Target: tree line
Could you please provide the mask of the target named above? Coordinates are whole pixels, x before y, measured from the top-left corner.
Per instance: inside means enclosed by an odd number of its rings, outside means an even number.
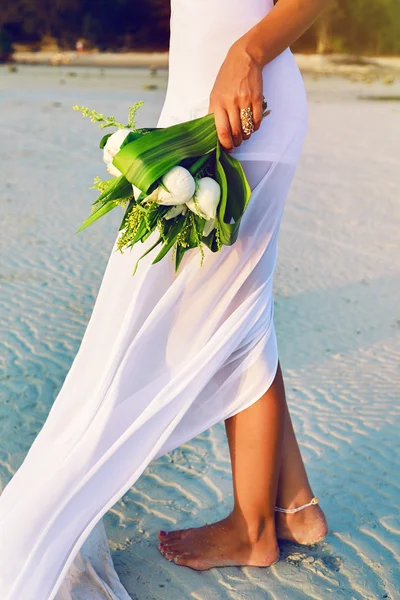
[[[0,54],[14,43],[27,44],[33,49],[39,49],[43,40],[50,38],[56,41],[60,49],[73,49],[78,38],[85,39],[86,45],[105,50],[119,51],[128,50],[163,50],[168,48],[169,32],[170,0],[81,0],[13,0],[4,4],[0,9]],[[362,54],[400,54],[400,0],[333,0],[330,5],[314,24],[291,48],[296,51],[327,53],[332,52],[342,52]]]

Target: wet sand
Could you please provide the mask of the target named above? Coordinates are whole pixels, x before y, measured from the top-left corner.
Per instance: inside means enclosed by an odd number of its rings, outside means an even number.
[[[304,75],[309,102],[309,132],[290,193],[281,232],[278,265],[275,280],[276,326],[289,403],[313,487],[329,519],[331,531],[326,541],[312,548],[282,545],[282,560],[270,569],[228,568],[199,573],[166,562],[156,549],[156,534],[159,528],[198,525],[221,518],[230,510],[232,499],[228,452],[222,424],[150,465],[133,489],[104,517],[115,563],[122,580],[133,599],[217,600],[398,599],[399,593],[400,520],[399,453],[400,271],[400,222],[398,148],[400,129],[400,85],[397,80],[389,87],[379,80],[370,82]],[[167,75],[165,69],[151,76],[148,70],[115,68],[19,66],[16,73],[0,68],[1,109],[2,223],[0,277],[1,360],[0,365],[0,480],[3,487],[18,467],[45,418],[77,350],[91,310],[122,213],[117,210],[79,235],[74,234],[89,211],[96,194],[88,189],[96,175],[104,174],[98,143],[100,130],[71,110],[73,104],[83,104],[124,121],[128,105],[137,100],[146,100],[139,116],[140,125],[155,124],[164,97]]]

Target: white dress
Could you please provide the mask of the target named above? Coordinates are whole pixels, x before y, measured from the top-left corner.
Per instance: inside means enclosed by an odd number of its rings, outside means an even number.
[[[241,160],[253,190],[236,243],[215,254],[205,248],[205,261],[201,268],[198,248],[185,254],[177,276],[169,256],[156,265],[150,265],[157,249],[143,259],[134,277],[131,269],[152,239],[122,254],[113,246],[92,314],[78,352],[43,427],[33,443],[24,462],[0,496],[0,600],[68,600],[129,599],[112,566],[101,518],[131,487],[151,461],[257,401],[274,380],[278,359],[273,317],[272,281],[277,255],[278,234],[286,197],[303,144],[307,123],[307,103],[302,78],[289,48],[263,68],[264,95],[272,112],[263,122],[260,130],[233,152]],[[220,66],[231,44],[273,9],[273,0],[172,0],[169,88],[158,125],[165,126],[207,114],[209,94]]]

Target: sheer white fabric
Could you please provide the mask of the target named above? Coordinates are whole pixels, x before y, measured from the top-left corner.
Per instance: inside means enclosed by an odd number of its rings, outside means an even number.
[[[268,389],[275,375],[278,357],[273,318],[272,282],[277,255],[278,233],[287,194],[299,157],[307,125],[307,105],[302,79],[289,48],[263,68],[264,94],[272,111],[258,132],[233,153],[242,163],[254,190],[235,245],[213,255],[206,247],[204,265],[200,267],[199,250],[192,250],[185,255],[177,276],[172,261],[167,258],[153,266],[154,251],[142,260],[134,278],[131,271],[139,255],[153,242],[153,238],[123,254],[112,249],[88,326],[77,354],[46,421],[22,465],[0,497],[0,599],[6,600],[125,600],[129,598],[113,568],[101,517],[134,484],[149,462],[255,402]],[[170,73],[167,95],[158,125],[163,126],[207,114],[209,94],[216,74],[229,46],[272,7],[272,0],[222,0],[218,1],[175,0],[172,7]]]

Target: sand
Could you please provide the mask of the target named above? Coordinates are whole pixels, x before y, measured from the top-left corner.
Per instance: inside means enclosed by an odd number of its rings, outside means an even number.
[[[156,530],[202,524],[225,516],[232,505],[231,481],[227,446],[221,424],[151,465],[132,490],[104,517],[116,567],[133,600],[262,600],[347,599],[370,600],[399,598],[400,519],[399,457],[400,265],[400,224],[398,144],[400,137],[400,102],[367,100],[359,97],[400,96],[398,81],[389,87],[378,81],[368,84],[335,77],[305,77],[310,112],[307,140],[290,193],[281,232],[279,261],[275,280],[276,326],[289,403],[314,490],[328,516],[331,530],[327,540],[314,548],[283,545],[281,562],[268,569],[230,568],[198,573],[164,561],[156,547]],[[153,76],[145,70],[21,66],[16,74],[0,68],[2,122],[0,152],[2,169],[0,262],[0,311],[2,358],[0,364],[0,480],[3,487],[18,467],[43,422],[80,344],[122,213],[119,209],[81,234],[74,234],[89,211],[96,194],[87,189],[102,167],[100,151],[96,149],[100,131],[71,110],[73,104],[85,104],[123,120],[131,102],[143,98],[146,104],[140,115],[140,124],[154,124],[161,106],[168,76],[164,70]]]

